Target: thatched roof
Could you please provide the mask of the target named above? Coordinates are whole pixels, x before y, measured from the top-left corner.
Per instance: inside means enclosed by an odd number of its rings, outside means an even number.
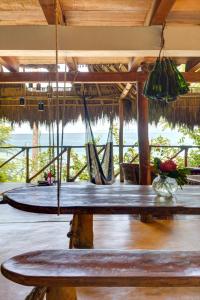
[[[11,86],[2,86],[0,89],[1,92],[0,97],[0,118],[6,119],[12,122],[20,123],[28,121],[32,127],[34,121],[41,123],[49,124],[51,122],[56,120],[56,95],[54,91],[50,96],[47,92],[26,91],[26,106],[19,106],[19,98],[22,94],[22,87],[18,85],[14,86]],[[200,125],[200,93],[195,93],[193,92],[179,99],[175,102],[167,104],[150,101],[149,104],[149,117],[150,123],[158,123],[161,117],[174,126],[177,125],[185,125],[191,128]],[[111,114],[116,118],[118,117],[119,109],[118,105],[120,96],[124,86],[103,84],[98,85],[92,84],[87,84],[84,87],[92,122],[96,122],[100,119],[105,118],[110,118]],[[76,122],[80,116],[84,119],[83,103],[81,98],[82,92],[82,86],[77,84],[71,91],[65,91],[65,98],[62,91],[59,92],[60,113],[60,119],[63,119],[64,123],[72,122]],[[129,122],[133,119],[137,119],[137,108],[136,101],[135,88],[134,85],[124,101],[125,113],[125,122]],[[38,101],[43,101],[45,105],[45,110],[42,112],[38,110]]]

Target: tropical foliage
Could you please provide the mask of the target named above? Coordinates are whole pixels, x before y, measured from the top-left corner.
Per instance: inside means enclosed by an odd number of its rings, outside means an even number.
[[[155,157],[161,160],[167,160],[174,157],[176,162],[180,168],[184,168],[184,152],[181,152],[178,156],[177,154],[180,148],[171,147],[170,139],[164,137],[161,135],[149,141],[152,146],[151,151],[151,161],[152,163]],[[7,181],[25,181],[26,161],[25,152],[24,152],[0,169],[0,182]],[[70,177],[72,178],[82,169],[84,169],[82,173],[78,176],[78,180],[89,180],[86,164],[86,155],[71,148],[70,161]],[[46,150],[39,150],[36,157],[33,159],[30,151],[30,173],[33,174],[47,164],[52,158],[52,154],[49,148]],[[190,138],[194,145],[200,146],[200,129],[196,128],[192,131],[185,127],[181,127],[179,130],[181,137],[178,143],[179,146],[184,144],[187,138]],[[12,132],[12,128],[0,121],[0,147],[5,146],[9,146],[9,140]],[[135,147],[130,147],[124,148],[124,162],[132,162],[135,157],[134,162],[138,162],[137,154],[138,152],[138,144],[134,140],[133,145]],[[200,152],[199,147],[195,149],[189,150],[188,157],[189,165],[195,167],[200,166]],[[16,153],[16,150],[5,149],[0,151],[1,156],[0,160],[0,164]],[[116,173],[119,173],[119,157],[117,148],[114,148],[114,164]],[[62,171],[63,176],[62,180],[65,181],[67,172],[66,163],[66,156],[63,156]],[[119,135],[118,128],[114,126],[114,144],[119,144]],[[55,172],[56,169],[55,162],[51,167],[47,168],[45,172]],[[43,173],[35,179],[43,179],[44,173]],[[100,141],[100,135],[96,140],[97,145]],[[170,125],[166,124],[164,125],[163,130]],[[165,146],[163,147],[153,147],[155,146]],[[125,139],[123,144],[126,144]]]

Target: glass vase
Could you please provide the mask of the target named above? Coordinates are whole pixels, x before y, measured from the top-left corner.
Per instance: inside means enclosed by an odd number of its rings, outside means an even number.
[[[178,188],[178,186],[177,182],[175,178],[167,177],[162,177],[159,175],[153,180],[152,185],[152,187],[158,196],[165,197],[170,198],[168,197],[173,197],[173,196],[176,192]]]

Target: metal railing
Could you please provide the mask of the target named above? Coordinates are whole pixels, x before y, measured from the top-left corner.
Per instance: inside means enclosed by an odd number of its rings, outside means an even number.
[[[56,148],[56,146],[37,146],[33,147],[29,146],[1,146],[0,151],[18,150],[16,154],[11,155],[11,157],[4,161],[0,165],[0,169],[18,157],[19,155],[24,154],[25,162],[25,174],[26,182],[29,183],[35,179],[49,167],[55,163],[57,159],[57,156],[55,156],[48,161],[45,165],[35,172],[30,173],[30,152],[34,149],[47,149]],[[85,147],[84,145],[80,146],[73,146],[69,145],[65,146],[62,146],[61,150],[58,157],[63,157],[64,153],[67,153],[66,164],[66,182],[73,182],[84,172],[87,167],[87,163],[82,167],[78,170],[76,174],[71,175],[71,153],[72,149],[84,149]],[[153,149],[178,149],[169,159],[173,159],[177,157],[181,154],[184,161],[184,166],[187,167],[189,166],[189,150],[194,149],[200,149],[200,146],[186,145],[150,145],[150,155]],[[139,155],[137,151],[129,161],[130,164],[137,161]],[[137,145],[123,145],[124,149],[130,148],[139,150]],[[98,154],[102,153],[106,145],[97,145],[98,149]],[[120,174],[120,166],[118,165],[115,171],[115,178]],[[114,145],[114,148],[119,148],[119,145]],[[124,150],[124,155],[126,153]]]

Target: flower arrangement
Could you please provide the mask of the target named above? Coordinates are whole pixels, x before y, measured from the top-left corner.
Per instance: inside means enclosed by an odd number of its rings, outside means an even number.
[[[187,174],[189,174],[189,173],[188,169],[184,168],[179,168],[176,163],[172,160],[167,160],[163,162],[158,158],[155,158],[154,161],[154,172],[159,175],[162,179],[166,179],[167,177],[174,178],[179,186],[181,187],[185,184],[187,183]]]

